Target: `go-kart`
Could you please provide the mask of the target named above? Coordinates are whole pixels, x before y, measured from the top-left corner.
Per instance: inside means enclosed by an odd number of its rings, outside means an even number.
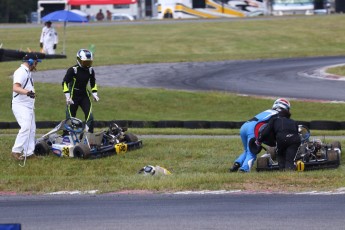
[[[66,120],[61,121],[58,125],[49,132],[36,140],[35,149],[34,151],[36,155],[47,155],[51,152],[59,157],[84,158],[98,158],[128,152],[126,151],[137,149],[142,147],[142,141],[135,135],[127,131],[127,127],[119,127],[116,123],[112,122],[109,126],[108,130],[96,133],[90,133],[86,131],[83,122],[79,119],[73,117]]]
[[[335,141],[330,144],[323,143],[320,139],[316,139],[310,140],[310,131],[307,127],[303,125],[299,125],[299,134],[301,138],[301,144],[297,152],[294,160],[297,172],[298,171],[313,170],[317,169],[336,168],[340,165],[341,151],[341,145],[339,141]],[[257,158],[257,164],[256,171],[268,171],[279,170],[278,162],[277,164],[276,159],[276,147],[264,147],[266,151],[264,154]]]

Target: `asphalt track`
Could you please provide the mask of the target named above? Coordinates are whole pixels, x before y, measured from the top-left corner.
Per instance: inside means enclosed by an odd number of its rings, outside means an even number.
[[[323,229],[332,230],[344,229],[345,195],[265,194],[247,194],[235,193],[233,194],[195,194],[191,195],[171,194],[153,194],[131,195],[121,194],[69,196],[24,196],[6,197],[0,196],[0,223],[21,223],[23,230],[53,230],[62,229],[85,230],[135,230],[140,229],[165,230],[188,229],[197,230],[201,229],[248,230],[288,230],[292,229],[313,230]]]
[[[163,88],[177,90],[208,91],[223,91],[247,95],[254,95],[272,97],[283,97],[307,100],[332,101],[338,101],[342,102],[345,98],[344,94],[345,82],[336,76],[324,73],[324,68],[345,63],[345,56],[336,56],[334,57],[321,57],[278,59],[252,60],[242,61],[195,62],[177,63],[135,64],[126,65],[98,66],[94,67],[96,72],[97,84],[101,86],[138,88]],[[52,70],[48,71],[38,71],[34,77],[36,82],[42,82],[61,83],[66,71],[67,70]]]

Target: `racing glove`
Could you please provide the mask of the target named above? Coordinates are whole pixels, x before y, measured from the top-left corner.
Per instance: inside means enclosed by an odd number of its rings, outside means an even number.
[[[263,144],[257,140],[256,139],[255,143],[257,146],[261,146]]]
[[[56,49],[57,48],[57,44],[54,44],[53,49]]]
[[[93,92],[92,95],[95,101],[98,102],[99,100],[99,96],[98,98],[97,92]]]
[[[40,48],[43,48],[43,43],[40,43]]]
[[[65,93],[66,100],[66,104],[69,105],[74,104],[74,103],[70,96],[70,93]]]
[[[31,91],[28,91],[26,95],[31,98],[35,98],[35,92]]]

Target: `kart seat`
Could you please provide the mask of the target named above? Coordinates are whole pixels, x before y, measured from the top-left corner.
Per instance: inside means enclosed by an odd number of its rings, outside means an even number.
[[[99,133],[91,133],[87,132],[83,135],[87,135],[86,136],[88,140],[90,145],[95,145],[100,146],[102,144],[103,136],[103,132]]]

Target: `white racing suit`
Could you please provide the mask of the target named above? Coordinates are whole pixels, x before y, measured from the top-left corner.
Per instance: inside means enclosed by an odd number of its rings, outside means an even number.
[[[55,54],[54,44],[55,45],[57,45],[58,41],[58,37],[57,33],[53,27],[49,27],[49,28],[46,26],[42,28],[42,31],[40,39],[40,43],[43,43],[43,52],[46,54]]]
[[[20,127],[20,129],[17,136],[13,147],[12,152],[18,153],[22,153],[27,156],[31,156],[34,152],[35,144],[35,135],[36,127],[35,120],[34,107],[35,99],[31,98],[26,95],[17,94],[16,92],[13,92],[12,103],[12,110],[15,117]],[[17,83],[21,84],[21,87],[34,92],[34,88],[30,70],[22,64],[15,72],[13,76],[13,84]]]

